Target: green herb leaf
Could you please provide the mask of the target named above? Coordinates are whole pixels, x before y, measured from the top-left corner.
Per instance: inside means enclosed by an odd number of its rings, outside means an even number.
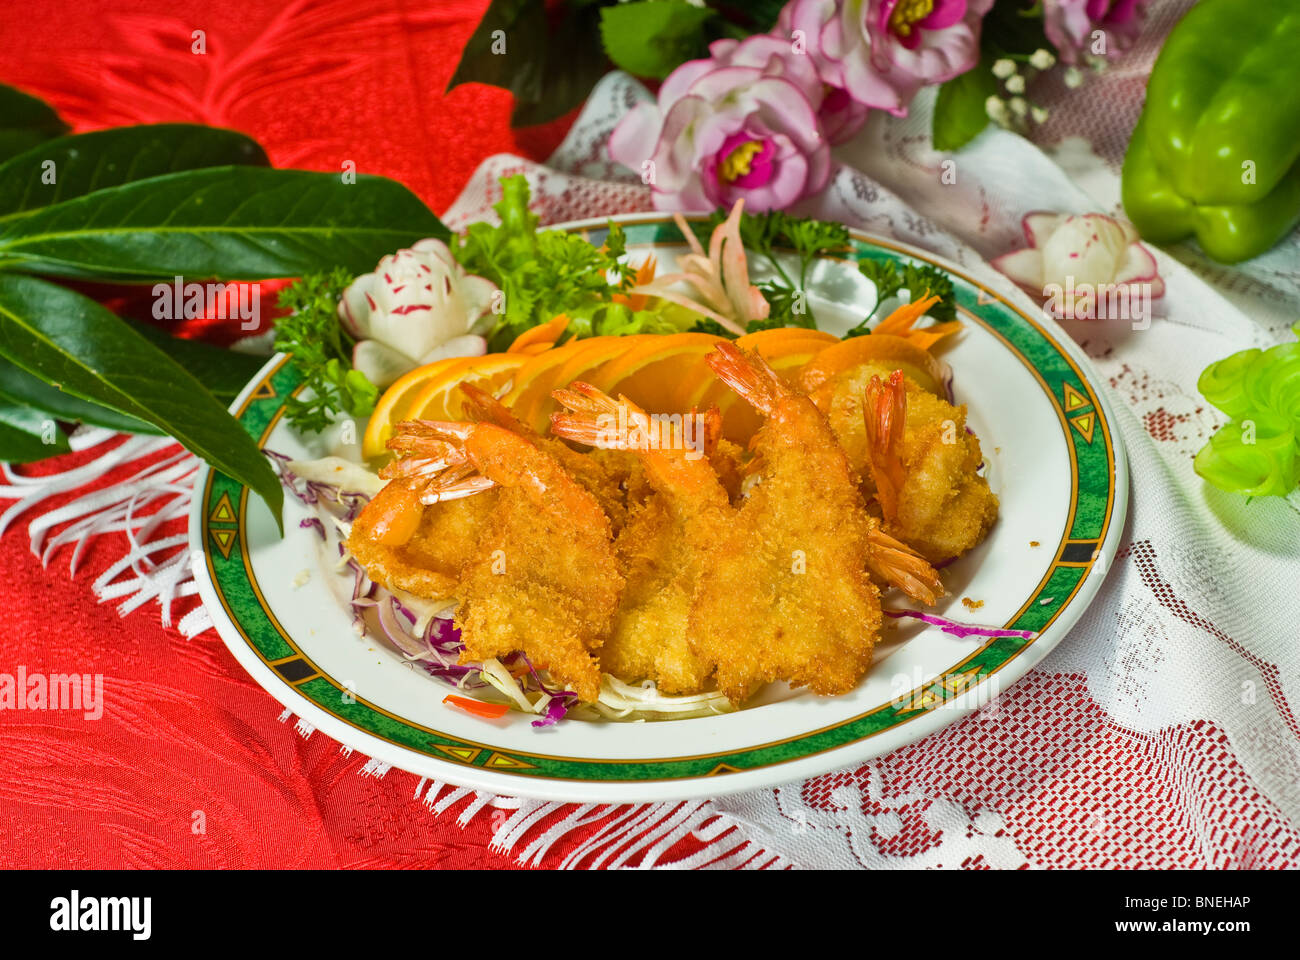
[[[83,295],[36,278],[14,275],[0,275],[0,355],[45,381],[87,399],[152,423],[212,465],[262,496],[281,527],[283,491],[271,467],[251,437],[198,380],[114,314]]]
[[[32,148],[41,142],[64,133],[69,129],[53,109],[45,102],[9,86],[0,85],[0,124],[0,161],[9,158]]]
[[[227,349],[196,340],[177,337],[148,324],[125,320],[129,325],[203,384],[212,396],[227,407],[265,364],[269,358]]]
[[[872,309],[860,323],[844,335],[848,338],[869,333],[869,324],[883,303],[905,290],[911,303],[926,296],[937,296],[941,299],[927,311],[927,315],[938,323],[956,319],[955,291],[950,276],[944,271],[931,265],[907,261],[900,270],[893,259],[868,259],[859,261],[859,271],[875,284],[877,300]]]
[[[286,403],[286,419],[299,431],[317,433],[329,426],[340,412],[359,417],[370,415],[378,398],[377,388],[360,372],[351,367],[351,350],[354,342],[338,321],[337,306],[342,293],[353,278],[346,270],[336,269],[328,273],[308,275],[281,292],[278,306],[290,312],[276,322],[275,349],[291,354],[310,392],[308,398],[292,397]]]
[[[47,383],[0,356],[0,396],[11,402],[34,408],[57,420],[70,421],[132,433],[156,434],[161,432],[154,425],[101,405],[89,402],[65,392],[56,386]]]
[[[0,394],[0,461],[23,463],[39,460],[69,451],[68,439],[47,414],[26,405],[14,402]]]
[[[951,151],[959,149],[978,135],[989,122],[986,106],[987,99],[998,94],[997,78],[993,75],[990,62],[983,60],[973,68],[941,85],[936,101],[932,124],[933,143],[936,150]]]
[[[605,50],[615,65],[637,76],[662,79],[683,62],[707,54],[705,24],[716,15],[716,11],[677,0],[650,0],[650,2],[630,2],[602,8],[600,30]]]
[[[553,230],[537,230],[538,217],[528,209],[530,193],[526,179],[519,175],[502,179],[503,198],[494,207],[501,219],[500,227],[478,222],[470,225],[465,236],[452,239],[452,250],[459,263],[469,272],[488,278],[500,288],[504,296],[504,312],[489,337],[489,349],[504,349],[518,334],[563,312],[570,317],[569,335],[588,336],[594,332],[598,315],[609,303],[612,294],[625,287],[633,275],[633,269],[618,260],[626,251],[623,229],[612,222],[603,246],[597,248],[577,234]]]
[[[467,82],[479,82],[510,90],[516,99],[511,125],[524,126],[551,121],[580,104],[608,67],[605,58],[592,52],[600,50],[599,7],[588,2],[566,4],[554,22],[548,17],[544,0],[493,0],[465,48],[446,91]]]
[[[269,161],[256,141],[233,131],[188,124],[158,124],[110,129],[49,140],[0,164],[0,217],[73,199],[99,190],[178,171],[230,165],[267,166]]]
[[[0,221],[0,270],[20,270],[64,277],[141,281],[185,277],[249,279],[294,276],[340,264],[356,273],[371,269],[381,256],[426,237],[446,238],[450,232],[406,187],[385,178],[358,176],[355,183],[345,183],[338,175],[301,171],[228,166],[165,175],[102,190],[63,203],[28,211]]]

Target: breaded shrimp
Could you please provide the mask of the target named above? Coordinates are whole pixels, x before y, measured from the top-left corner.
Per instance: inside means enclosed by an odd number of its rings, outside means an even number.
[[[597,499],[568,473],[555,457],[532,440],[494,424],[417,421],[400,425],[398,439],[410,448],[449,444],[451,467],[431,483],[422,497],[438,502],[473,496],[496,486],[497,501],[481,530],[476,557],[463,569],[457,593],[460,600],[455,619],[465,646],[461,662],[474,662],[522,651],[539,667],[590,703],[599,696],[601,673],[594,654],[610,630],[624,583],[613,554],[610,522]],[[473,472],[455,469],[461,463]]]
[[[906,385],[901,371],[893,371],[886,380],[873,373],[864,386],[861,420],[867,443],[864,474],[875,488],[885,530],[935,563],[961,555],[983,540],[997,518],[998,501],[985,478],[977,472],[983,459],[978,438],[965,429],[966,408],[953,406],[926,391]]]
[[[867,564],[886,558],[888,566],[908,570],[914,578],[938,583],[925,562],[878,541],[875,521],[865,510],[854,472],[822,414],[809,398],[795,392],[758,356],[724,342],[706,360],[715,373],[764,416],[765,422],[750,444],[760,461],[759,481],[718,540],[698,585],[689,620],[689,644],[695,653],[715,668],[718,688],[735,703],[743,702],[765,683],[779,679],[829,696],[852,689],[869,667],[882,622],[878,590],[867,575]]]
[[[476,553],[479,530],[495,504],[496,491],[488,491],[483,497],[431,505],[420,500],[428,484],[450,467],[450,448],[443,444],[428,444],[415,455],[394,461],[383,468],[380,475],[389,481],[357,516],[345,545],[372,580],[387,588],[406,591],[431,601],[453,598],[462,568]]]
[[[714,544],[724,535],[733,513],[729,495],[707,457],[720,439],[721,417],[716,408],[698,418],[690,414],[676,421],[683,429],[676,433],[662,426],[672,421],[654,420],[625,397],[615,401],[591,385],[579,382],[552,394],[564,410],[551,416],[554,434],[588,445],[631,450],[641,463],[651,494],[631,510],[627,524],[615,542],[615,551],[627,584],[614,625],[600,653],[603,670],[629,683],[651,678],[660,690],[677,695],[701,692],[711,672],[708,665],[692,652],[687,641],[687,624],[695,586]],[[628,427],[624,432],[609,428],[618,422]],[[686,436],[685,430],[700,430],[703,436]],[[666,429],[670,435],[667,443],[659,443]]]
[[[902,374],[900,386],[887,364],[871,362],[852,367],[823,384],[810,395],[822,409],[861,480],[865,496],[879,504],[886,530],[935,564],[961,555],[983,540],[996,519],[999,502],[978,470],[983,460],[978,437],[966,430],[966,407],[952,405]],[[894,485],[892,506],[881,500],[876,479],[882,474]],[[878,435],[890,434],[888,450],[873,447],[867,419]],[[882,385],[869,403],[867,392],[874,377]],[[880,416],[889,416],[903,428],[885,429]]]
[[[530,440],[539,448],[552,455],[571,476],[595,497],[609,518],[615,532],[621,528],[626,520],[627,509],[624,486],[634,468],[633,459],[624,454],[617,457],[596,457],[574,450],[560,439],[542,436],[518,419],[502,402],[473,384],[462,383],[459,388],[466,399],[466,409],[476,421],[493,423]]]
[[[482,496],[442,503],[429,507],[424,506],[410,486],[397,481],[390,481],[362,511],[353,525],[345,546],[372,580],[389,589],[402,590],[433,601],[454,598],[463,566],[476,554],[480,528],[495,505],[496,491],[486,491]],[[384,540],[380,534],[399,514],[416,520],[415,529],[404,542],[393,544]]]

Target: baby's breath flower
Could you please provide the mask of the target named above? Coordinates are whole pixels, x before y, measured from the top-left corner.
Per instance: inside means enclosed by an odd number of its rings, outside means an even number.
[[[1030,65],[1039,70],[1046,70],[1055,65],[1056,59],[1049,51],[1043,48],[1039,48],[1030,56],[1029,61]]]
[[[985,109],[988,116],[997,123],[1005,123],[1008,117],[1008,110],[1006,102],[999,97],[995,95],[987,98],[985,102]]]
[[[1022,97],[1013,97],[1009,102],[1010,109],[1013,115],[1017,117],[1024,117],[1028,111],[1028,102]]]
[[[1016,74],[1006,79],[1005,84],[1007,91],[1013,94],[1022,94],[1025,90],[1025,79],[1022,75]]]
[[[1005,79],[1016,73],[1016,65],[1012,60],[1005,58],[1001,58],[994,62],[992,69],[993,74],[1000,79]]]
[[[1063,79],[1066,86],[1071,89],[1075,89],[1082,85],[1084,78],[1083,73],[1075,67],[1070,67],[1065,71]]]
[[[1032,106],[1030,109],[1030,115],[1035,124],[1041,124],[1045,122],[1049,116],[1049,111],[1045,108],[1038,106]]]

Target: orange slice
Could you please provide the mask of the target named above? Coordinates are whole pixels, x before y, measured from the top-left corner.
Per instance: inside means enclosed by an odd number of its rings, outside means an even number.
[[[736,342],[738,346],[747,349],[755,349],[767,356],[768,352],[784,342],[808,340],[821,341],[828,345],[838,342],[839,338],[826,332],[810,328],[796,327],[784,327],[758,331],[739,337]]]
[[[800,328],[779,328],[746,335],[734,341],[742,348],[755,350],[772,364],[775,369],[793,383],[795,373],[820,352],[839,342],[838,338],[824,332]],[[682,382],[674,399],[674,409],[688,410],[693,406],[704,410],[709,403],[729,406],[731,402],[724,398],[733,396],[727,387],[718,383],[712,370],[702,361]],[[721,390],[713,389],[716,384]]]
[[[591,379],[604,364],[617,359],[647,339],[656,339],[651,335],[593,337],[576,341],[531,359],[527,370],[521,370],[519,380],[505,402],[521,420],[543,434],[549,433],[549,416],[557,407],[551,396],[551,391],[577,380]]]
[[[552,347],[567,328],[569,320],[566,314],[560,313],[545,323],[540,324],[521,333],[512,343],[506,352],[510,353],[525,352],[535,352],[538,348],[545,349]]]
[[[483,356],[446,358],[412,371],[394,383],[380,400],[363,436],[362,453],[365,458],[379,457],[386,452],[386,444],[396,424],[408,419],[458,420],[464,417],[463,397],[457,388],[461,382],[471,382],[492,393],[507,382],[529,358],[522,354],[488,354]]]
[[[369,457],[382,453],[392,424],[408,419],[412,400],[428,381],[450,367],[461,364],[467,357],[449,357],[419,367],[406,373],[387,388],[378,401],[369,421],[363,440],[363,455]]]
[[[625,394],[644,409],[657,412],[685,412],[675,406],[682,382],[691,377],[702,367],[707,368],[703,360],[723,338],[711,334],[688,332],[655,337],[604,366],[590,382],[611,395]]]
[[[941,396],[947,366],[926,350],[906,339],[888,334],[873,333],[846,340],[822,350],[800,372],[797,383],[808,394],[836,375],[865,363],[878,363],[893,369],[899,369],[923,388]]]

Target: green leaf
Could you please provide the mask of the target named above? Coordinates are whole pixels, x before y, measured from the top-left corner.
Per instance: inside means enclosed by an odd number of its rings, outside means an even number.
[[[426,237],[447,238],[449,231],[408,188],[386,178],[358,176],[355,183],[345,183],[339,175],[301,171],[228,166],[169,174],[98,191],[70,201],[22,213],[0,221],[0,270],[18,270],[72,278],[135,281],[169,279],[176,277],[250,279],[293,276],[341,264],[359,274],[372,269],[381,256]]]
[[[0,161],[32,148],[41,142],[65,133],[69,128],[47,103],[9,86],[0,85]]]
[[[0,398],[37,409],[57,420],[72,421],[126,432],[155,434],[160,432],[155,426],[107,407],[83,400],[47,383],[0,356]]]
[[[681,0],[652,0],[615,5],[601,9],[601,35],[606,52],[615,65],[636,76],[663,79],[684,61],[706,54],[705,24],[717,14],[709,8],[694,6]]]
[[[70,450],[67,437],[46,414],[23,404],[11,402],[0,396],[0,461],[23,463],[47,458]]]
[[[553,25],[548,16],[544,0],[492,0],[465,48],[446,91],[465,83],[478,82],[510,90],[515,98],[512,125],[525,126],[551,121],[581,103],[608,66],[603,56],[592,54],[600,51],[599,6],[587,2],[567,4]]]
[[[980,133],[989,121],[985,105],[988,98],[998,93],[998,85],[989,63],[982,61],[977,66],[942,85],[937,96],[933,121],[933,142],[936,150],[950,151],[959,149]]]
[[[263,149],[254,140],[233,131],[188,124],[158,124],[111,129],[49,140],[0,164],[0,218],[19,212],[62,202],[106,188],[179,171],[227,165],[269,165]]]
[[[0,275],[0,354],[34,375],[81,397],[153,423],[217,469],[248,486],[265,500],[281,527],[283,491],[271,467],[252,438],[196,378],[110,311],[80,294],[35,278],[16,275]]]
[[[269,358],[230,350],[195,340],[176,337],[148,324],[126,320],[128,324],[192,375],[222,404],[228,406],[265,364]]]

